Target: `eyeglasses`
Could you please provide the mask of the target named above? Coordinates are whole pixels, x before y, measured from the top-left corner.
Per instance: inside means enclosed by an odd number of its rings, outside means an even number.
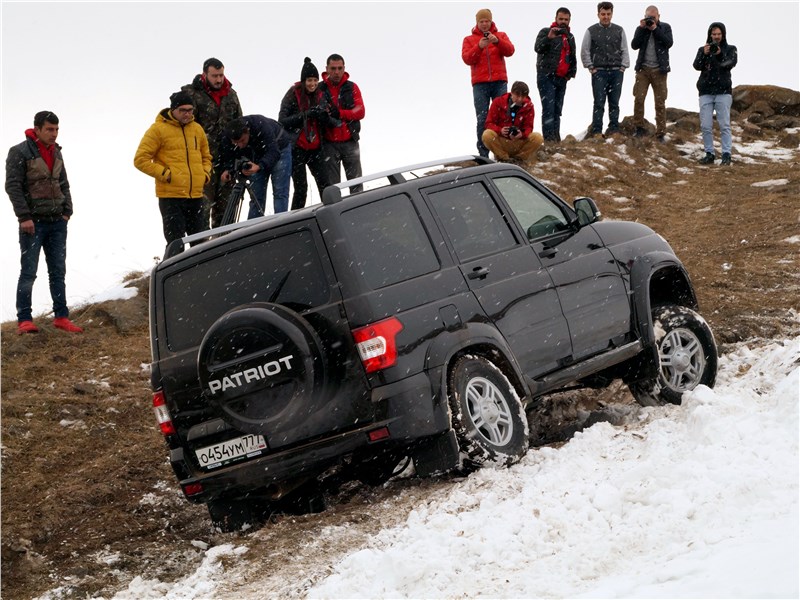
[[[192,107],[190,108],[177,108],[176,110],[177,112],[186,113],[192,113],[194,112],[194,108]]]

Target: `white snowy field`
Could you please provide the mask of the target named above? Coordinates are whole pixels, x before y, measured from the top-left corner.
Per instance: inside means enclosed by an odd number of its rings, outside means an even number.
[[[333,563],[324,558],[307,563],[292,581],[270,579],[270,566],[244,544],[222,544],[206,549],[201,567],[180,581],[169,583],[138,576],[114,597],[119,600],[153,598],[619,598],[797,598],[800,591],[798,496],[798,404],[800,400],[800,337],[740,347],[721,358],[716,389],[701,388],[685,395],[682,405],[634,410],[622,427],[599,422],[559,447],[533,448],[520,463],[508,469],[487,468],[438,489],[408,512],[403,525],[385,529]],[[314,547],[347,534],[340,527],[321,527],[306,544]],[[400,510],[388,500],[379,510]],[[245,540],[254,541],[264,532],[255,531]],[[59,598],[57,589],[42,598]]]

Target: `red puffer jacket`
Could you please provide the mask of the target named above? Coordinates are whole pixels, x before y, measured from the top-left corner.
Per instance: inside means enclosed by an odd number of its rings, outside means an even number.
[[[491,129],[499,134],[504,126],[515,126],[523,133],[523,138],[527,138],[532,133],[533,129],[535,111],[530,97],[526,97],[525,102],[522,106],[517,108],[512,119],[511,102],[511,94],[507,93],[494,99],[490,106],[485,125],[485,129]]]
[[[483,33],[475,26],[472,30],[471,35],[465,37],[462,44],[462,61],[471,68],[471,84],[499,81],[508,81],[505,62],[505,58],[514,55],[515,48],[505,33],[497,30],[496,26],[493,21],[489,31],[500,39],[497,44],[490,44],[484,49],[480,48],[479,43],[483,37]]]

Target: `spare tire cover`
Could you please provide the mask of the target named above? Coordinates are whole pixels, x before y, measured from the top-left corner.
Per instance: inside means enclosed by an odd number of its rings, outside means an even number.
[[[297,313],[283,306],[267,303],[239,306],[225,314],[213,324],[204,337],[198,353],[198,373],[205,397],[220,411],[222,418],[239,430],[250,433],[266,433],[274,435],[278,430],[291,428],[303,422],[319,403],[325,377],[324,357],[320,340],[309,324]]]

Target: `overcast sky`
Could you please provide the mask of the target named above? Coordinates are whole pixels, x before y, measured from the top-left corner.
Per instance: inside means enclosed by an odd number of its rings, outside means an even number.
[[[559,2],[360,3],[196,3],[72,3],[2,2],[2,106],[0,144],[3,152],[21,141],[37,110],[53,110],[61,120],[59,138],[71,184],[75,213],[69,225],[67,291],[72,307],[111,286],[130,270],[149,268],[163,252],[164,243],[153,180],[133,168],[132,159],[141,137],[173,93],[200,72],[204,60],[212,55],[222,60],[246,114],[258,113],[276,119],[283,94],[298,79],[305,55],[322,71],[329,53],[343,54],[350,77],[361,87],[366,109],[361,141],[363,173],[475,152],[475,126],[469,72],[460,57],[462,39],[473,27],[478,8],[490,7],[499,30],[507,32],[517,51],[507,62],[509,79],[528,82],[536,112],[535,130],[540,130],[540,100],[535,88],[534,40],[540,28],[550,25]],[[733,72],[733,84],[772,84],[800,90],[800,2],[658,2],[662,19],[673,26],[668,106],[697,111],[696,71],[690,66],[712,20],[726,23],[729,42],[739,47],[739,64]],[[19,257],[17,226],[9,201],[0,213],[2,264],[2,320],[14,319]],[[591,89],[589,73],[582,67],[567,89],[561,135],[582,132],[591,121]],[[629,42],[648,2],[616,2],[613,22],[624,26]],[[596,2],[562,2],[572,10],[572,29],[579,43],[586,28],[596,22]],[[34,294],[34,313],[51,308],[43,257]],[[623,117],[632,113],[633,72],[626,73],[621,105]],[[653,121],[652,94],[646,102],[646,119]]]

